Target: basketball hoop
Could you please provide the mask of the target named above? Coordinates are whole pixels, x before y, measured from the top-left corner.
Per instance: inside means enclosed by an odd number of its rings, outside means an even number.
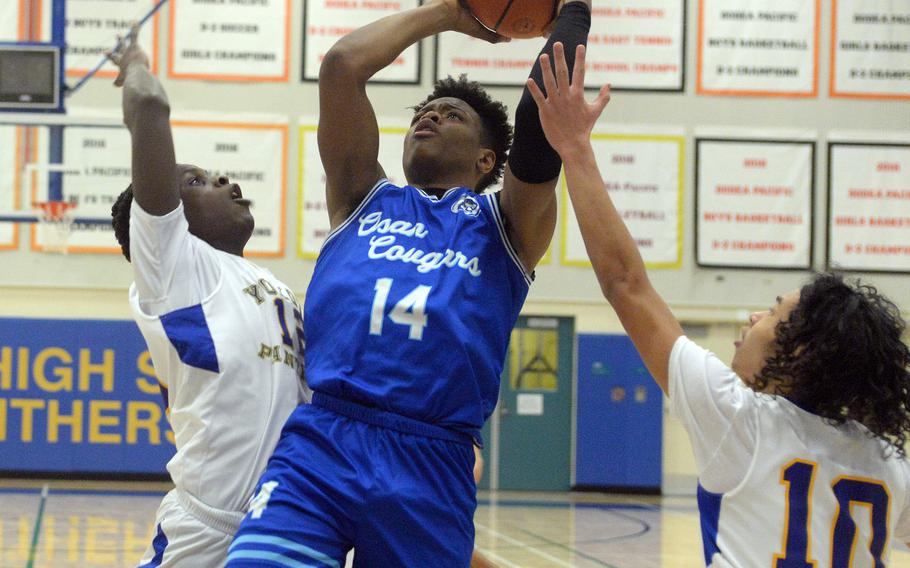
[[[73,211],[76,207],[76,203],[63,201],[49,201],[45,202],[36,202],[32,205],[41,211],[38,221],[40,236],[44,251],[59,254],[66,254],[69,249],[68,245],[72,231],[74,218]]]

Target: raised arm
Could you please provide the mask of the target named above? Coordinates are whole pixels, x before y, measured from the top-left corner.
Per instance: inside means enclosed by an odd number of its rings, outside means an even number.
[[[579,45],[571,85],[562,47],[558,45],[554,48],[555,78],[547,55],[540,56],[547,95],[530,79],[528,86],[540,109],[541,123],[552,146],[562,157],[569,194],[580,226],[585,245],[604,295],[614,309],[650,372],[664,392],[668,393],[668,374],[669,356],[674,343],[683,333],[681,326],[649,281],[644,263],[633,239],[613,204],[602,180],[590,139],[593,126],[609,101],[609,87],[604,87],[593,104],[586,103],[584,95],[584,68],[585,48]]]
[[[174,148],[170,124],[170,106],[165,91],[157,79],[150,73],[148,57],[137,42],[138,27],[134,27],[124,41],[122,50],[109,54],[109,58],[119,67],[119,74],[114,84],[123,88],[122,101],[124,121],[131,135],[132,153],[132,183],[134,199],[144,210],[153,215],[164,215],[174,210],[180,202],[180,197]]]
[[[537,105],[526,88],[515,112],[515,136],[504,176],[501,204],[507,223],[508,235],[527,271],[532,271],[549,247],[556,224],[557,208],[555,189],[562,164],[559,155],[548,142],[541,127]],[[571,73],[576,45],[586,45],[591,23],[591,0],[569,0],[562,5],[556,21],[541,54],[552,53],[553,46],[557,41],[569,50],[568,64]],[[536,61],[529,76],[539,81],[541,77],[540,63]]]
[[[391,63],[408,47],[424,38],[449,30],[459,31],[490,41],[503,39],[484,28],[454,0],[433,0],[419,7],[386,17],[352,32],[339,40],[327,53],[320,68],[319,83],[320,110],[318,132],[319,151],[326,175],[326,199],[332,228],[341,224],[360,203],[371,188],[385,174],[378,163],[379,135],[375,113],[366,93],[366,82],[377,72]]]

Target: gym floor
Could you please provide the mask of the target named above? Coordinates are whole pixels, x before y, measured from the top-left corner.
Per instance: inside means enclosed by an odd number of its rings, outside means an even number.
[[[687,568],[704,566],[695,499],[687,497],[644,497],[592,494],[481,492],[475,518],[477,547],[503,568],[597,567],[618,568]],[[152,537],[154,513],[162,496],[169,488],[169,484],[77,482],[52,482],[39,528],[32,564],[34,568],[133,568]],[[0,568],[23,568],[29,564],[41,496],[39,481],[0,481]],[[910,554],[902,548],[891,553],[891,568],[910,568]]]

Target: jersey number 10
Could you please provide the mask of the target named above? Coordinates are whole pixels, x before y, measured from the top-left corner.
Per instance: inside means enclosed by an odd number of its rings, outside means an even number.
[[[872,534],[868,542],[868,548],[874,560],[874,568],[885,568],[882,558],[888,534],[888,512],[890,495],[884,483],[876,480],[841,475],[832,482],[831,489],[837,501],[837,513],[832,521],[831,538],[831,568],[851,568],[857,542],[857,528],[851,512],[851,506],[861,506],[869,511]],[[782,469],[780,483],[786,487],[787,511],[784,527],[784,553],[775,555],[774,568],[815,568],[817,563],[811,556],[811,545],[810,536],[812,495],[817,464],[802,460],[794,460]]]

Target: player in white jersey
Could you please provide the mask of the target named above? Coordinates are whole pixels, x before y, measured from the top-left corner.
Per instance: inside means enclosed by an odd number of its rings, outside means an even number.
[[[229,544],[243,516],[257,482],[279,438],[281,427],[298,403],[309,399],[302,375],[303,336],[300,306],[292,291],[267,270],[243,258],[243,250],[254,229],[249,200],[224,176],[214,176],[197,167],[176,164],[169,120],[169,103],[161,86],[148,69],[148,59],[135,41],[134,29],[122,54],[111,55],[120,68],[117,84],[123,86],[123,116],[133,138],[132,187],[122,194],[112,209],[115,232],[126,257],[132,264],[135,281],[129,291],[130,303],[153,360],[175,438],[176,453],[166,466],[176,487],[163,499],[156,517],[156,536],[141,560],[141,567],[215,568],[224,564]]]
[[[847,282],[837,275],[820,274],[802,288],[779,296],[772,309],[752,314],[730,366],[685,337],[679,323],[651,285],[637,247],[605,190],[590,141],[591,130],[610,98],[607,86],[590,105],[584,98],[584,51],[579,47],[571,82],[561,49],[555,49],[555,78],[547,60],[543,75],[547,96],[535,85],[528,85],[538,105],[545,134],[563,159],[568,188],[588,252],[603,291],[655,379],[669,397],[692,442],[699,473],[698,496],[706,564],[713,567],[810,568],[885,567],[891,543],[910,541],[910,470],[903,451],[910,431],[910,351],[900,339],[905,327],[898,308],[871,287]]]

